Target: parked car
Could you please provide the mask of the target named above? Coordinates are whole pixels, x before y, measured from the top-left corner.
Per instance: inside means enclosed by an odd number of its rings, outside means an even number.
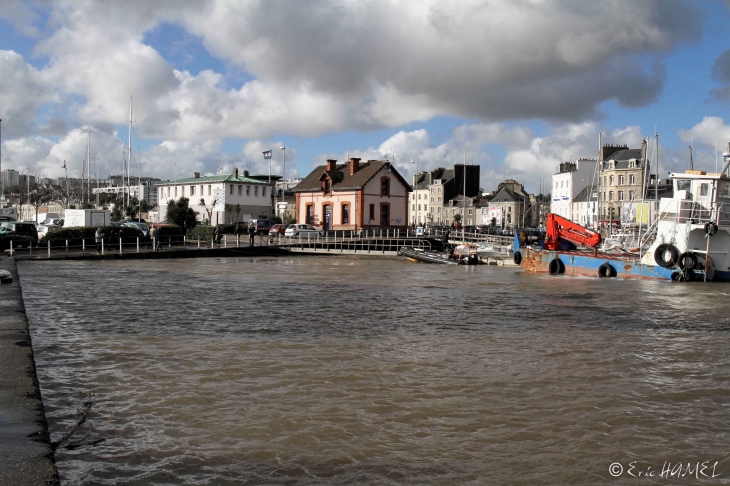
[[[40,224],[36,225],[38,233],[41,237],[48,233],[49,229],[53,229],[62,227],[64,220],[60,218],[48,218],[41,222]]]
[[[249,220],[249,224],[252,223],[256,226],[256,232],[259,234],[264,234],[264,235],[269,233],[270,229],[276,222],[272,220],[259,218],[257,219],[253,219]]]
[[[310,225],[306,224],[291,224],[285,231],[285,236],[290,237],[304,236],[308,235],[315,236],[322,236],[322,231],[318,230]]]
[[[140,222],[125,222],[120,226],[125,227],[132,227],[141,230],[145,237],[147,237],[149,233],[149,228],[147,224],[148,223]]]
[[[14,242],[14,246],[36,246],[39,238],[37,229],[33,223],[15,222],[8,221],[0,223],[0,235],[11,235],[11,238]]]
[[[288,225],[282,224],[275,224],[270,228],[269,233],[270,236],[284,236]]]

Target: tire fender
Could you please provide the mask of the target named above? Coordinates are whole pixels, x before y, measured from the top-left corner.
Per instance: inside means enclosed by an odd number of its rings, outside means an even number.
[[[563,262],[562,262],[560,258],[556,257],[550,262],[549,267],[549,273],[552,275],[565,274],[565,266]]]
[[[516,265],[520,265],[522,258],[521,252],[517,251],[516,251],[513,256],[513,260]]]
[[[659,245],[656,249],[654,253],[654,259],[658,265],[664,268],[670,268],[675,266],[679,258],[679,251],[675,246],[670,244],[665,243]],[[669,253],[669,259],[665,259],[667,253]]]
[[[611,277],[616,277],[617,273],[616,269],[610,264],[608,262],[604,262],[603,264],[599,266],[598,271],[598,275],[600,278]]]

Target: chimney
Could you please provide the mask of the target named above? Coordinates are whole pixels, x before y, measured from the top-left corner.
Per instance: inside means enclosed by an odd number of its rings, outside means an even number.
[[[238,168],[234,168],[232,173],[233,177],[237,179],[239,175]]]
[[[248,170],[244,170],[243,173],[244,177],[248,177],[249,176],[249,172]]]
[[[200,173],[198,172],[194,172],[194,177],[195,179],[200,178]]]
[[[647,141],[645,138],[643,141],[642,139],[641,150],[641,155],[642,159],[646,159]]]
[[[350,158],[350,175],[352,175],[358,171],[359,169],[359,163],[361,159],[359,158]]]
[[[333,159],[327,159],[326,171],[330,172],[335,170],[336,164],[337,161]]]

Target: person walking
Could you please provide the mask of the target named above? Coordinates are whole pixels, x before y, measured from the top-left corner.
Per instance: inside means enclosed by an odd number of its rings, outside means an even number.
[[[218,246],[220,246],[221,236],[221,230],[220,225],[216,225],[214,232],[213,239],[214,237],[214,242],[218,244]]]
[[[249,246],[254,246],[254,240],[256,232],[256,228],[254,224],[253,223],[249,223],[248,229],[249,239]]]
[[[101,227],[98,227],[95,233],[95,240],[97,248],[97,254],[101,253],[103,244],[103,231]]]
[[[157,227],[152,225],[149,231],[149,235],[152,246],[152,251],[157,251],[157,244],[158,244],[156,236],[157,236]]]
[[[238,247],[240,243],[240,226],[238,222],[236,222],[234,232],[236,240],[236,246]]]

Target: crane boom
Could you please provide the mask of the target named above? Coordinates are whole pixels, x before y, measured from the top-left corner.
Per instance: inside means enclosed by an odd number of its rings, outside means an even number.
[[[595,249],[601,243],[601,237],[599,233],[586,228],[556,214],[550,213],[546,219],[546,227],[545,248],[552,250],[559,250],[562,241],[567,241],[579,245],[584,245]]]

